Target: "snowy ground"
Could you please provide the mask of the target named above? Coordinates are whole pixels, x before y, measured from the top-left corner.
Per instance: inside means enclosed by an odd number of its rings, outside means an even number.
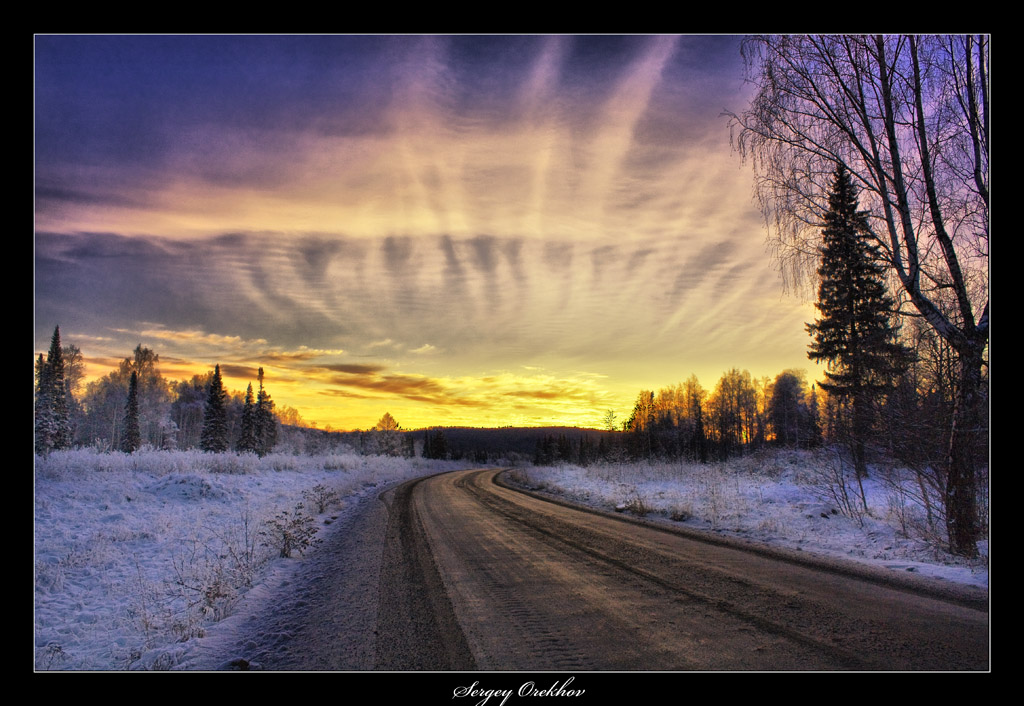
[[[343,523],[358,500],[402,480],[468,465],[446,462],[339,454],[324,456],[215,456],[194,452],[138,452],[133,455],[72,451],[35,459],[35,615],[34,660],[36,670],[110,670],[166,668],[187,664],[196,644],[230,630],[235,621],[225,620],[303,562],[317,562],[316,546],[303,547],[303,530],[329,531],[331,524]],[[931,540],[922,509],[912,501],[913,484],[901,486],[885,481],[880,471],[865,484],[870,512],[857,518],[844,516],[818,469],[828,460],[819,455],[795,452],[749,457],[727,465],[634,464],[528,469],[518,472],[532,485],[582,502],[806,551],[833,555],[987,587],[987,541],[981,559],[969,562],[948,556]],[[286,537],[297,545],[288,559],[279,557]],[[325,499],[324,513],[316,504]]]
[[[288,559],[279,558],[286,532],[300,540],[303,528],[325,531],[362,497],[399,481],[444,470],[468,467],[457,463],[346,454],[323,456],[270,455],[266,457],[203,454],[198,452],[138,452],[133,455],[70,451],[35,459],[35,629],[34,662],[36,670],[114,670],[173,667],[166,655],[185,660],[190,647],[232,614],[247,594],[286,575],[294,563],[315,560],[316,550],[297,546]],[[312,490],[321,497],[335,493],[321,514]],[[165,648],[176,643],[184,648],[173,653]],[[304,504],[299,516],[295,506]]]
[[[860,488],[848,468],[841,484],[836,455],[826,451],[768,451],[722,464],[650,463],[529,468],[518,472],[528,485],[587,505],[642,515],[647,518],[824,555],[833,556],[975,586],[988,587],[988,541],[979,542],[979,559],[969,560],[952,556],[942,549],[942,521],[928,522],[919,484],[907,470],[873,468],[863,487],[868,509],[865,513],[859,497]]]

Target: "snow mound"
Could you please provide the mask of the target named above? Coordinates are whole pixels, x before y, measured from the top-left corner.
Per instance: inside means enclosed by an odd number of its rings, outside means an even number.
[[[220,483],[198,475],[189,473],[174,473],[157,480],[144,489],[158,497],[168,500],[184,500],[188,501],[203,500],[227,500],[231,494]]]

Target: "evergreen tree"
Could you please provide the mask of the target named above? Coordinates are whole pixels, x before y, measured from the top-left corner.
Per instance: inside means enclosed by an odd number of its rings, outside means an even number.
[[[558,435],[556,450],[557,456],[557,460],[568,463],[572,462],[574,454],[571,442],[567,436],[563,433]]]
[[[36,376],[37,380],[35,406],[35,448],[38,453],[45,453],[49,451],[69,448],[71,444],[71,423],[65,383],[65,369],[58,325],[53,334],[49,351],[45,360],[40,356],[36,363]]]
[[[137,450],[141,444],[141,434],[139,421],[138,376],[136,372],[132,371],[130,379],[124,418],[123,431],[120,448],[124,453],[131,453]]]
[[[71,444],[71,433],[70,418],[65,389],[65,368],[63,356],[63,349],[61,345],[59,327],[55,327],[47,360],[47,364],[50,369],[50,392],[54,426],[53,449],[68,449]]]
[[[557,455],[557,443],[556,438],[552,435],[547,435],[537,440],[533,462],[535,466],[544,466],[551,465],[555,462]]]
[[[437,429],[433,435],[430,431],[426,431],[423,452],[423,458],[440,459],[447,459],[449,451],[446,437],[441,429]]]
[[[256,453],[262,457],[271,451],[277,442],[277,423],[274,414],[274,403],[263,384],[264,371],[261,366],[258,370],[258,379],[259,389],[257,395],[255,414],[256,446]]]
[[[768,413],[774,433],[775,443],[782,446],[793,447],[802,445],[808,435],[808,415],[802,400],[805,395],[802,371],[787,370],[777,376],[772,387],[772,392],[768,407]]]
[[[47,454],[52,447],[52,440],[53,416],[50,401],[50,392],[52,388],[50,381],[50,370],[46,363],[43,354],[39,354],[36,366],[36,386],[34,423],[35,437],[35,451],[39,454]]]
[[[855,468],[859,476],[866,474],[865,445],[873,423],[872,405],[875,399],[888,388],[904,366],[909,355],[907,350],[895,342],[896,333],[889,322],[894,303],[885,290],[884,272],[877,246],[871,243],[867,214],[857,210],[859,197],[848,173],[841,164],[837,169],[829,199],[829,210],[824,217],[822,260],[818,272],[820,279],[817,308],[821,315],[816,322],[806,326],[813,339],[808,355],[811,360],[828,362],[827,381],[820,384],[822,388],[838,397],[848,399],[852,405],[851,437]]]
[[[588,436],[584,436],[579,439],[577,454],[577,463],[581,466],[588,467],[593,460],[595,455],[594,445],[593,444]]]
[[[251,382],[247,388],[242,411],[240,432],[236,447],[239,452],[246,453],[255,453],[258,448],[258,442],[256,430],[256,408]]]
[[[77,432],[84,415],[84,410],[77,397],[80,393],[85,372],[84,358],[79,348],[75,344],[63,345],[62,355],[64,364],[65,390],[65,397],[69,418],[69,433],[72,446],[78,441]]]
[[[431,432],[427,430],[424,435],[424,440],[422,450],[422,458],[434,458],[434,452]]]
[[[212,452],[226,452],[228,448],[227,417],[227,395],[224,389],[219,366],[217,364],[212,378],[210,382],[204,414],[200,446],[203,451]]]
[[[820,416],[817,392],[813,383],[808,396],[808,410],[809,430],[807,440],[807,447],[814,448],[820,446],[822,442],[822,433],[820,423]]]

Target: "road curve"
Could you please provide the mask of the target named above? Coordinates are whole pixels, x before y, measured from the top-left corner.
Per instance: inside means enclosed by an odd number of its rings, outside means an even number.
[[[396,670],[554,670],[604,671],[637,670],[986,670],[989,666],[989,622],[984,600],[955,600],[847,569],[824,568],[645,524],[548,501],[498,484],[494,469],[446,473],[412,481],[387,494],[390,514],[382,565],[376,643],[376,668]]]

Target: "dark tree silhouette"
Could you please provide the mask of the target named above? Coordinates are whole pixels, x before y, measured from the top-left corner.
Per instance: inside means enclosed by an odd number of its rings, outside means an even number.
[[[429,430],[425,432],[423,451],[423,457],[433,459],[447,459],[449,454],[448,442],[442,429],[438,429],[432,434]]]
[[[240,452],[245,453],[256,453],[258,448],[258,443],[256,425],[256,408],[251,382],[247,388],[242,411],[239,437],[235,448]]]
[[[255,419],[256,443],[256,451],[259,456],[264,456],[272,450],[277,442],[277,422],[274,412],[274,403],[269,393],[263,385],[264,371],[261,366],[258,370],[258,383],[259,387],[256,400]]]
[[[218,453],[228,451],[227,408],[227,395],[223,385],[219,365],[217,365],[212,378],[210,382],[204,414],[200,446],[203,451]]]
[[[809,359],[828,362],[827,382],[821,383],[823,390],[851,401],[853,414],[851,434],[854,463],[859,478],[866,475],[865,445],[873,424],[873,406],[876,399],[893,385],[909,357],[908,351],[896,342],[896,333],[890,324],[895,304],[886,291],[883,279],[884,273],[877,247],[869,241],[869,227],[865,213],[858,211],[857,193],[845,168],[840,165],[836,171],[823,231],[818,299],[816,306],[821,316],[807,328],[813,339],[808,354]]]
[[[34,427],[36,452],[40,453],[69,448],[71,444],[71,425],[65,381],[65,367],[58,326],[54,330],[49,351],[45,359],[40,355],[36,363],[36,390]]]
[[[787,370],[776,376],[768,406],[768,413],[776,444],[789,447],[803,446],[809,434],[809,414],[804,404],[804,393],[805,383],[800,371]]]
[[[130,379],[127,399],[125,407],[123,430],[120,447],[122,452],[131,453],[137,450],[141,444],[141,434],[139,420],[138,381],[138,374],[133,370]]]

